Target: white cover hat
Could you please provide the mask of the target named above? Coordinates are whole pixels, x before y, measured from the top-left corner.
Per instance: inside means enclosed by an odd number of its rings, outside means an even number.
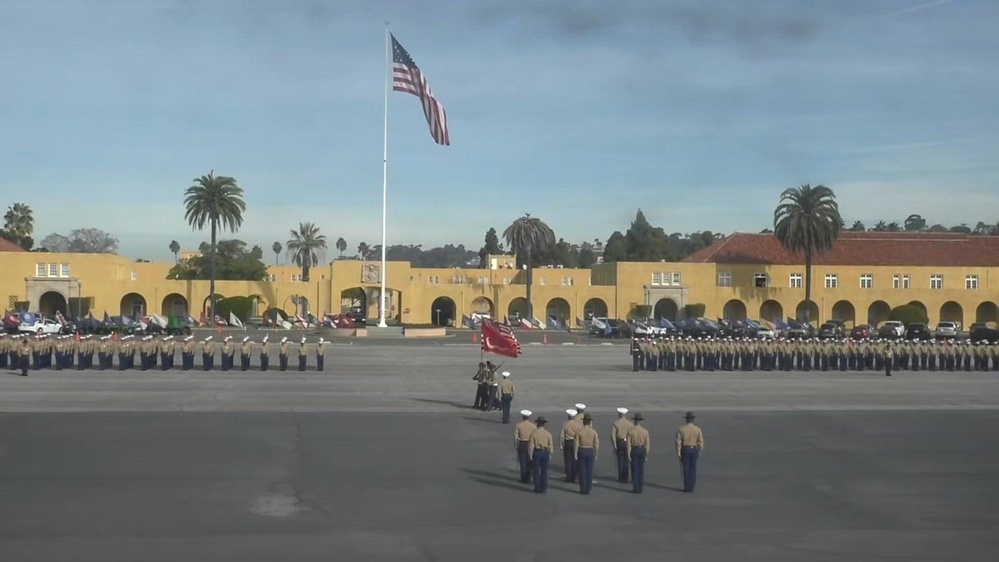
[[[502,372],[501,375],[505,378],[510,376],[511,374],[510,372],[506,371],[504,372]]]
[[[566,412],[568,415],[573,416],[574,416],[578,414],[577,410],[573,409],[567,409]]]
[[[532,415],[532,412],[529,410],[524,409],[526,410],[520,410],[520,414],[525,417],[528,417]]]
[[[616,410],[618,413],[623,415],[628,413],[628,409],[626,408],[621,407]]]
[[[586,408],[585,404],[580,403],[578,403],[574,405],[577,410],[583,410]]]

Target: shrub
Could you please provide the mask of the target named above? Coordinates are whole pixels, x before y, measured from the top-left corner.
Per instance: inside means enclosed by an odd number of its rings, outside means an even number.
[[[900,321],[907,326],[913,323],[917,323],[928,324],[928,315],[920,308],[913,305],[904,305],[896,307],[890,311],[889,320]]]
[[[685,314],[686,318],[700,318],[704,316],[706,309],[706,304],[696,303],[692,304],[685,305],[683,309]]]
[[[216,314],[226,321],[229,320],[230,313],[234,314],[240,321],[245,323],[252,315],[255,302],[252,297],[235,296],[237,297],[227,297],[220,300],[216,303]]]
[[[287,320],[288,315],[281,309],[275,307],[267,308],[264,314],[264,319],[269,320],[273,320],[276,312],[283,320]]]

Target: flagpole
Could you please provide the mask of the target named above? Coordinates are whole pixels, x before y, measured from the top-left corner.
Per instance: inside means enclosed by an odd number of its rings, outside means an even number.
[[[389,74],[391,70],[391,55],[389,22],[385,20],[385,34],[386,58],[384,104],[383,156],[383,180],[382,223],[381,263],[380,272],[379,317],[378,326],[382,328],[387,327],[385,315],[386,301],[386,258],[387,184],[388,136],[388,112],[389,90]]]

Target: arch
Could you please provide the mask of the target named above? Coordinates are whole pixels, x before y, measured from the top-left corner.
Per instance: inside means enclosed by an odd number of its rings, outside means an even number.
[[[123,296],[120,302],[120,316],[139,317],[146,315],[147,309],[146,299],[140,294],[132,292]]]
[[[660,320],[664,318],[669,321],[672,322],[676,321],[679,312],[679,308],[676,302],[669,298],[662,298],[654,304],[653,315],[655,319]]]
[[[926,306],[920,301],[910,301],[909,305],[913,306],[921,310],[923,314],[928,316],[928,312]]]
[[[339,312],[352,312],[366,314],[368,306],[368,298],[367,291],[362,287],[352,287],[341,291],[340,298],[341,302]]]
[[[471,312],[478,314],[487,314],[491,317],[495,317],[495,306],[492,300],[483,296],[479,296],[472,300],[471,305]]]
[[[161,309],[161,314],[168,317],[172,315],[184,318],[186,318],[188,311],[188,303],[185,297],[176,293],[172,293],[163,298]]]
[[[584,320],[594,317],[600,318],[604,318],[608,316],[608,307],[605,301],[599,298],[590,298],[584,305]]]
[[[442,296],[435,299],[432,303],[430,309],[430,313],[431,323],[436,326],[454,326],[455,315],[456,311],[456,304],[452,299],[446,296]]]
[[[948,321],[955,322],[960,326],[964,326],[964,316],[963,307],[958,303],[953,301],[948,301],[941,306],[939,321]]]
[[[67,307],[67,300],[59,291],[49,291],[41,295],[39,302],[39,307],[38,311],[42,316],[50,318],[55,318],[58,312],[68,316]]]
[[[976,310],[976,322],[983,323],[989,323],[994,324],[999,323],[999,307],[993,302],[988,301],[980,304]]]
[[[515,297],[508,306],[507,316],[512,316],[517,315],[522,318],[526,318],[527,314],[527,303],[526,298],[520,297]]]
[[[813,301],[801,301],[796,308],[796,313],[795,317],[798,321],[810,323],[817,322],[819,318],[819,312],[817,304]]]
[[[291,314],[306,318],[310,311],[309,302],[308,298],[302,295],[294,294],[286,297],[282,305],[282,310],[292,310]]]
[[[783,320],[784,318],[783,306],[778,302],[774,300],[767,300],[762,303],[760,307],[759,320],[764,321],[773,322],[777,319]]]
[[[854,306],[850,301],[842,300],[835,303],[832,308],[832,319],[843,321],[847,327],[853,327],[856,323],[856,310]]]
[[[738,299],[732,299],[725,303],[723,310],[723,319],[728,320],[747,320],[747,309],[745,303]]]
[[[569,303],[563,298],[557,297],[550,300],[546,306],[545,311],[546,312],[544,321],[546,327],[552,327],[554,321],[554,327],[562,329],[571,324],[569,319],[571,318],[571,311]]]
[[[891,311],[891,307],[888,303],[879,300],[874,302],[869,305],[868,310],[867,322],[871,327],[876,327],[881,323],[888,320]]]
[[[207,315],[210,308],[210,303],[211,295],[205,297],[203,301],[202,310],[202,315]],[[227,298],[223,295],[215,292],[215,301],[217,306],[218,301],[223,300],[221,299]]]

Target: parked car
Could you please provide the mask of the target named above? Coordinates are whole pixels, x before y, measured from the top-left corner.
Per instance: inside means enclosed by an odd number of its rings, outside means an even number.
[[[938,339],[951,339],[956,338],[959,334],[959,326],[957,323],[949,321],[940,321],[938,324],[934,332],[935,337]]]
[[[797,326],[793,326],[788,330],[786,335],[787,339],[806,339],[811,338],[814,334],[814,328],[809,324],[802,324]]]
[[[821,339],[835,339],[842,338],[844,335],[842,326],[832,322],[826,322],[821,325],[818,331],[818,337]]]
[[[862,340],[871,339],[873,332],[872,326],[865,324],[861,324],[853,328],[850,333],[850,338],[854,340]]]
[[[757,339],[766,340],[771,340],[776,339],[778,333],[776,330],[769,328],[765,326],[761,326],[760,328],[756,329],[755,336]]]
[[[919,323],[913,323],[908,325],[905,332],[905,339],[908,340],[920,341],[933,339],[932,335],[929,329],[925,324]]]
[[[992,342],[999,342],[999,330],[991,328],[984,324],[974,328],[970,331],[969,338],[971,342],[976,343],[981,341]]]
[[[878,336],[883,339],[895,339],[903,337],[905,330],[904,324],[900,321],[885,321],[878,330]]]
[[[62,334],[64,329],[63,324],[55,320],[49,319],[39,319],[34,323],[29,325],[22,323],[18,326],[18,331],[24,333],[32,333],[40,335],[44,334],[48,335],[53,334]]]

